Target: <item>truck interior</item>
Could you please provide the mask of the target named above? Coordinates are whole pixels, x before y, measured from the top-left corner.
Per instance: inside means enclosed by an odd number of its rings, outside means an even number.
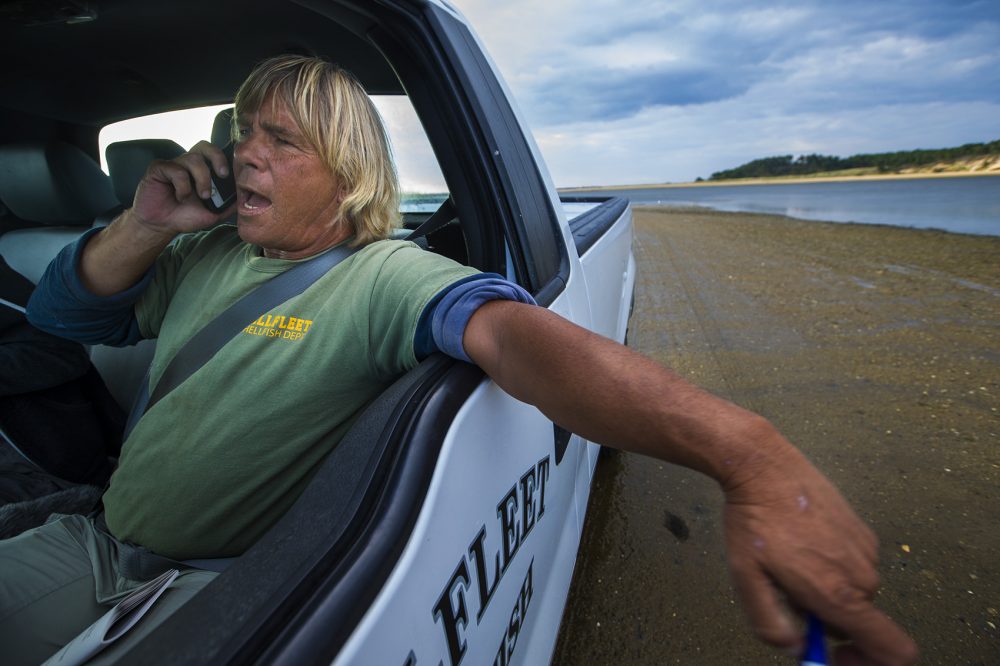
[[[466,27],[444,8],[416,0],[395,2],[180,0],[168,3],[136,3],[125,0],[1,0],[0,5],[0,91],[0,253],[13,268],[35,282],[59,249],[95,224],[107,223],[130,199],[149,159],[171,157],[179,147],[159,138],[109,150],[110,179],[99,169],[98,136],[102,127],[124,119],[176,109],[227,103],[255,62],[279,53],[319,54],[353,72],[372,95],[407,95],[417,112],[445,178],[456,221],[439,243],[478,269],[506,274],[527,287],[545,305],[563,287],[566,258],[546,189],[536,169],[504,168],[499,156],[517,165],[534,162],[493,79],[476,75],[488,66]],[[475,367],[432,355],[370,406],[290,512],[258,543],[127,656],[140,663],[192,663],[332,659],[372,601],[399,554],[420,509],[448,423],[484,375]],[[127,350],[93,347],[91,356],[117,399],[127,408],[152,352],[152,341]],[[551,225],[525,226],[523,219],[553,220]],[[407,225],[417,226],[426,215],[407,215]],[[472,99],[463,89],[487,87]]]

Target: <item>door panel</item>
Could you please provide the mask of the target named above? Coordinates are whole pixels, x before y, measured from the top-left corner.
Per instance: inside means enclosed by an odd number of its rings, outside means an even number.
[[[492,382],[484,379],[461,408],[448,431],[420,515],[397,564],[371,608],[339,655],[336,663],[499,664],[539,663],[548,659],[554,644],[574,565],[582,521],[576,496],[582,475],[589,479],[589,466],[584,443],[574,435],[559,448],[560,433],[540,411],[508,396]]]

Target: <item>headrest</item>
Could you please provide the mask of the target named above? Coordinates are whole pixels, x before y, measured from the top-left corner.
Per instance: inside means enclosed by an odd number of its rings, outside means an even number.
[[[170,139],[140,139],[135,140],[116,142],[107,146],[105,154],[115,195],[123,206],[128,207],[132,205],[136,190],[150,163],[155,159],[170,160],[184,153],[184,148]]]
[[[211,143],[217,146],[222,147],[226,146],[232,140],[232,121],[234,110],[233,108],[227,108],[219,112],[216,116],[213,125],[211,136]]]
[[[117,204],[109,179],[94,160],[79,148],[71,144],[60,142],[44,143],[22,143],[0,146],[0,199],[18,217],[30,222],[65,225],[90,224],[97,215]]]

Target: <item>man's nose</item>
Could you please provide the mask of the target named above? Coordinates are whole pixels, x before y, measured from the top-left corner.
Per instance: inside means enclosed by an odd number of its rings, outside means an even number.
[[[234,159],[235,165],[239,168],[246,167],[258,169],[262,167],[266,160],[263,148],[263,143],[259,138],[259,133],[249,133],[249,135],[242,138],[234,145]]]

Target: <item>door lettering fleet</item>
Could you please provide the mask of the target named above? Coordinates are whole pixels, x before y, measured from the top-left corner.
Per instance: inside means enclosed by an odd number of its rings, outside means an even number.
[[[496,505],[497,522],[492,524],[498,531],[501,545],[496,552],[488,554],[486,548],[487,527],[484,523],[473,538],[466,552],[461,555],[457,565],[432,609],[433,616],[444,632],[451,666],[459,666],[467,651],[465,634],[471,620],[470,611],[471,586],[474,579],[477,592],[474,599],[476,626],[480,624],[492,600],[500,582],[509,569],[511,562],[534,528],[544,515],[546,484],[549,478],[550,457],[546,456],[525,471]],[[507,666],[513,653],[533,592],[533,558],[531,559],[517,596],[512,601],[508,624],[499,639],[499,646],[493,666]]]

